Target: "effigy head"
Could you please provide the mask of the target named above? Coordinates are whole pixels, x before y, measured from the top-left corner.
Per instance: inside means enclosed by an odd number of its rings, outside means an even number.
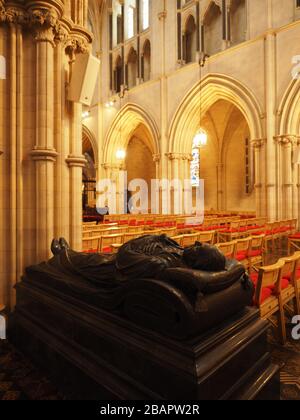
[[[184,263],[189,267],[197,270],[201,270],[205,271],[214,272],[224,271],[226,266],[226,258],[221,251],[217,248],[213,246],[207,244],[203,244],[197,241],[194,246],[185,249],[183,255]]]

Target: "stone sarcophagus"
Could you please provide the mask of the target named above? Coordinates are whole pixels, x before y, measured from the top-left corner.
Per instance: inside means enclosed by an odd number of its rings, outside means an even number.
[[[28,268],[22,282],[17,285],[17,305],[10,324],[10,335],[15,344],[51,375],[58,385],[71,399],[153,399],[158,400],[279,399],[279,388],[278,367],[271,364],[267,343],[268,324],[260,319],[258,312],[252,307],[253,287],[244,268],[235,261],[229,261],[215,248],[200,244],[184,250],[166,236],[148,236],[130,242],[122,247],[117,255],[80,254],[70,250],[65,240],[53,241],[52,248],[54,256],[49,262]]]

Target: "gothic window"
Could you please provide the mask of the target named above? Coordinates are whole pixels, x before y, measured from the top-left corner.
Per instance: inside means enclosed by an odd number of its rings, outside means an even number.
[[[137,69],[137,62],[138,58],[137,56],[137,52],[132,48],[129,53],[128,57],[127,66],[127,85],[129,89],[135,87],[137,83],[138,72]]]
[[[134,5],[130,4],[128,8],[127,15],[127,38],[129,39],[134,37],[135,33],[135,9]]]
[[[246,4],[245,0],[232,0],[230,11],[229,27],[230,39],[233,45],[241,43],[246,40],[247,27]]]
[[[144,82],[146,82],[150,80],[151,76],[151,45],[149,40],[147,40],[144,45],[142,59],[142,75]]]
[[[220,8],[215,2],[211,2],[210,6],[205,16],[203,24],[204,24],[204,49],[206,53],[210,56],[222,51],[223,36],[223,32],[222,13]]]
[[[189,17],[186,24],[184,41],[185,45],[185,62],[187,63],[191,63],[196,61],[197,38],[197,30],[195,20],[193,16],[189,16]]]
[[[115,74],[115,89],[116,93],[120,93],[121,91],[121,87],[123,83],[123,67],[121,55],[120,57],[119,55],[116,61]]]
[[[149,0],[142,0],[142,30],[145,30],[149,28],[150,24],[150,4]]]

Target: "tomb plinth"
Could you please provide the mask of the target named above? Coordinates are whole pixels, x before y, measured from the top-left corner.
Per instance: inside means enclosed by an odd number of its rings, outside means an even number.
[[[229,400],[280,399],[279,368],[272,364],[267,342],[268,323],[260,319],[258,311],[248,306],[253,294],[248,285],[246,272],[241,272],[236,280],[223,286],[220,290],[215,290],[216,285],[207,286],[207,273],[197,277],[197,284],[201,283],[202,292],[197,291],[197,298],[193,299],[193,290],[182,285],[183,278],[187,280],[185,269],[173,267],[169,273],[164,272],[165,280],[134,278],[130,280],[117,274],[108,286],[104,281],[100,287],[86,281],[78,273],[69,271],[69,265],[81,256],[65,249],[55,261],[29,268],[22,281],[17,286],[17,303],[15,311],[10,320],[10,337],[17,347],[49,374],[58,386],[69,398],[78,399],[173,400]],[[104,257],[107,272],[110,265],[121,268],[124,253],[118,263],[118,257]],[[236,263],[227,267],[227,277],[236,274],[237,267]],[[172,284],[172,275],[177,280]]]

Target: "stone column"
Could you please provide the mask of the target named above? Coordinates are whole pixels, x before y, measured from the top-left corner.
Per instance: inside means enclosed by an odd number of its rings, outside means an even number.
[[[251,141],[251,145],[254,151],[254,185],[256,200],[256,210],[257,216],[261,216],[264,214],[263,210],[262,201],[263,185],[262,181],[263,177],[262,164],[262,149],[266,143],[266,139],[257,139]]]
[[[46,260],[51,256],[50,245],[54,235],[54,165],[57,155],[54,145],[54,51],[55,44],[54,41],[55,36],[54,29],[57,20],[57,16],[54,10],[49,11],[44,9],[32,11],[32,18],[34,23],[34,36],[36,43],[36,67],[37,71],[36,88],[36,144],[31,153],[32,158],[35,163],[36,187],[36,261],[41,261]]]
[[[193,206],[193,190],[191,182],[191,163],[193,159],[191,154],[184,154],[182,158],[183,159],[183,163],[184,185],[184,204],[183,213],[189,215],[190,215],[190,207]]]
[[[267,169],[266,179],[267,195],[267,211],[269,220],[272,221],[276,220],[278,216],[278,201],[276,191],[277,184],[276,181],[277,170],[276,159],[276,145],[274,141],[276,126],[276,118],[275,114],[276,106],[276,33],[267,33],[265,44],[266,56],[265,76],[266,84],[266,100],[267,132],[266,159],[265,165]],[[273,25],[270,21],[270,27]]]
[[[282,176],[282,203],[279,204],[282,210],[282,218],[288,219],[293,217],[293,200],[294,196],[293,191],[293,183],[292,162],[292,158],[293,144],[294,138],[291,136],[283,136],[275,137],[281,149],[281,154],[282,158],[280,164]]]
[[[217,166],[217,207],[218,211],[222,211],[224,206],[224,195],[223,184],[224,164],[222,163],[218,163]]]
[[[153,182],[152,181],[151,201],[152,201],[151,206],[152,213],[154,213],[158,214],[161,212],[160,207],[160,167],[161,155],[159,154],[154,154],[153,156],[153,160],[155,164],[156,170],[156,175],[155,186]]]

